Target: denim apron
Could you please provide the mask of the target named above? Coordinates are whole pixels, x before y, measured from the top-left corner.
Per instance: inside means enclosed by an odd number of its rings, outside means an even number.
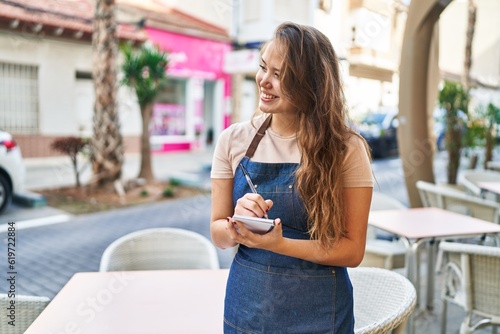
[[[354,324],[352,287],[346,268],[326,266],[260,249],[249,248],[241,244],[231,266],[226,291],[224,314],[224,333],[255,333],[286,334],[333,333],[344,334],[353,333]],[[268,214],[271,219],[281,218],[284,238],[309,239],[306,212],[294,186],[294,173],[299,164],[291,163],[259,163],[250,160],[270,122],[269,116],[256,135],[245,156],[240,162],[247,170],[258,192],[266,199],[271,199],[274,204]],[[234,178],[233,202],[251,191],[242,171],[238,166]]]

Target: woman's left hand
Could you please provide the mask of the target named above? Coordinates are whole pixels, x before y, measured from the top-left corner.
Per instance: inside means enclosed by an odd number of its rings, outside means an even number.
[[[239,244],[242,244],[250,248],[258,248],[267,250],[272,251],[278,244],[283,239],[282,228],[281,220],[279,218],[275,219],[275,225],[273,229],[269,232],[265,234],[258,234],[254,233],[249,230],[241,223],[231,218],[228,218],[227,230],[232,240]]]

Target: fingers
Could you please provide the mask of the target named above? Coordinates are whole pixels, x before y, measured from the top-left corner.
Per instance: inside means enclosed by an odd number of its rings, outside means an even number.
[[[269,199],[268,199],[264,201],[267,206],[267,211],[269,211],[273,206],[273,201]]]
[[[228,217],[228,224],[226,228],[230,237],[235,243],[239,244],[244,245],[250,248],[259,248],[268,250],[273,251],[273,247],[275,247],[282,238],[282,228],[281,221],[279,218],[275,220],[275,227],[269,232],[265,234],[258,234],[254,233],[249,230],[241,223]]]
[[[228,221],[228,225],[227,229],[230,236],[233,241],[239,244],[242,244],[246,246],[251,248],[255,247],[255,238],[259,238],[261,236],[253,233],[249,230],[241,223],[231,218]]]
[[[260,194],[249,193],[238,199],[235,209],[235,213],[237,214],[249,216],[262,217],[268,212],[273,205],[272,200],[264,200]]]
[[[226,220],[227,220],[226,229],[228,235],[233,241],[238,242],[236,239],[238,238],[239,232],[236,228],[235,224],[233,223],[235,222],[231,217],[227,217]]]
[[[228,235],[231,239],[232,240],[238,244],[243,243],[244,243],[245,238],[246,240],[245,235],[249,235],[247,234],[253,232],[248,231],[243,225],[239,223],[231,217],[227,217],[227,221],[226,230],[228,234]]]

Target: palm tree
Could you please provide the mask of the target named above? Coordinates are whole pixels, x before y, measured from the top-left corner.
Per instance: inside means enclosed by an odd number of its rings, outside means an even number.
[[[144,45],[138,49],[133,49],[130,45],[126,44],[121,48],[125,57],[122,67],[124,77],[121,83],[134,89],[136,93],[141,112],[142,120],[141,151],[141,162],[140,171],[138,177],[144,179],[149,182],[154,179],[151,163],[150,132],[149,126],[152,114],[154,100],[166,82],[166,67],[168,62],[166,53],[161,51],[158,47],[149,47]]]
[[[115,6],[115,0],[97,0],[96,5],[92,43],[93,49],[93,75],[95,95],[93,126],[94,134],[92,141],[92,149],[93,169],[97,184],[102,187],[120,178],[124,156],[123,140],[121,134],[116,102],[117,82],[117,71],[116,66],[117,50],[116,23],[114,10]]]
[[[438,98],[440,107],[445,110],[444,120],[446,125],[446,132],[445,134],[446,148],[448,155],[447,180],[448,184],[456,184],[461,154],[464,143],[464,130],[466,126],[465,120],[468,116],[469,95],[462,85],[455,82],[445,80],[443,88],[439,92]]]
[[[472,46],[475,30],[477,7],[475,0],[468,0],[468,19],[466,37],[465,57],[464,61],[463,84],[465,90],[468,90],[470,87],[470,72],[472,64]]]
[[[464,91],[469,91],[470,87],[471,78],[470,74],[472,65],[472,47],[475,30],[477,8],[475,0],[468,0],[468,15],[466,37],[465,53],[464,62],[464,67],[462,79],[462,83]],[[478,157],[477,153],[473,152],[472,151],[468,168],[470,169],[474,169],[477,163]]]

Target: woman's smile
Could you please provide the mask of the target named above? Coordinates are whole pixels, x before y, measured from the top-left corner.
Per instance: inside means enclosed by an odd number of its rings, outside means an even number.
[[[261,95],[261,100],[263,100],[265,102],[271,101],[278,98],[278,96],[273,95],[266,93],[262,92]]]

